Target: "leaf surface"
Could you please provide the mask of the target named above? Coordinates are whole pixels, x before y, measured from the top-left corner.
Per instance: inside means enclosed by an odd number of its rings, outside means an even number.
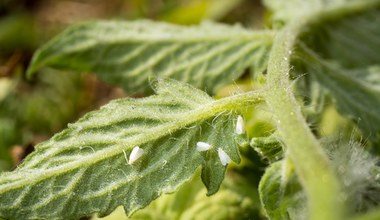
[[[37,51],[28,70],[29,76],[41,68],[46,66],[69,70],[94,72],[104,81],[120,86],[129,92],[135,93],[149,90],[149,78],[153,76],[167,77],[186,82],[212,93],[222,86],[230,83],[241,75],[245,69],[256,63],[255,69],[262,71],[266,66],[266,61],[272,41],[273,33],[269,31],[252,31],[244,29],[239,26],[229,26],[212,23],[204,23],[199,26],[192,26],[186,27],[144,20],[132,22],[96,22],[77,25],[66,30]]]
[[[299,52],[296,56],[295,61],[295,71],[299,74],[308,73],[307,79],[312,86],[315,81],[323,88],[322,92],[328,91],[328,95],[332,96],[340,113],[354,120],[362,129],[366,135],[370,135],[373,140],[380,131],[380,115],[378,109],[380,109],[380,52],[380,37],[380,25],[374,24],[380,21],[380,1],[376,1],[375,7],[371,7],[341,19],[328,19],[321,22],[313,24],[308,32],[303,33],[300,37],[300,41],[298,47]],[[314,88],[309,87],[310,91]]]
[[[374,1],[370,0],[327,0],[329,1],[323,0],[306,0],[308,1],[300,0],[290,0],[286,1],[278,0],[264,0],[265,6],[274,13],[273,18],[274,22],[288,22],[295,19],[325,10],[328,10],[334,8],[339,7],[346,4],[354,2],[358,2],[358,3],[367,1],[368,2]]]
[[[309,63],[307,67],[308,72],[315,75],[311,76],[311,78],[317,81],[333,97],[338,110],[344,115],[354,120],[363,131],[374,138],[380,131],[380,117],[379,113],[380,105],[380,66],[372,66],[368,68],[356,69],[346,69],[341,66],[331,62],[318,58],[315,53],[309,51],[311,55],[309,60],[304,53],[304,58]]]
[[[307,219],[306,206],[306,197],[292,167],[283,160],[272,164],[266,171],[260,182],[259,189],[260,197],[262,205],[266,212],[267,216],[271,219],[276,220],[299,219]]]
[[[205,190],[198,178],[194,178],[183,186],[175,193],[163,196],[153,202],[146,208],[137,212],[128,218],[121,209],[117,209],[113,214],[101,219],[108,220],[155,220],[160,219],[164,220],[168,219],[185,220],[208,219],[218,220],[233,219],[258,219],[259,200],[257,192],[252,186],[248,179],[232,171],[227,174],[220,189],[216,195],[209,197],[205,195]],[[100,218],[94,218],[94,220],[99,219]]]
[[[173,192],[182,184],[191,178],[196,169],[202,165],[202,178],[208,190],[208,194],[213,194],[218,190],[225,173],[226,167],[222,165],[217,155],[217,148],[223,149],[233,161],[239,163],[240,159],[234,140],[235,116],[231,113],[223,113],[220,101],[215,101],[205,93],[190,86],[171,80],[157,80],[156,95],[140,99],[120,99],[103,106],[100,110],[89,113],[66,129],[49,140],[38,145],[33,153],[13,172],[3,173],[0,177],[0,216],[4,218],[19,219],[74,219],[94,213],[104,216],[109,214],[118,206],[122,205],[128,214],[146,206],[163,193]],[[136,145],[144,150],[144,154],[130,166],[127,162],[127,157]],[[209,142],[213,148],[205,152],[195,151],[197,141]]]

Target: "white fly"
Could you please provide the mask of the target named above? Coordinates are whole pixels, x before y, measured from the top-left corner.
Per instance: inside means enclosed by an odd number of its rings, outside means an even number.
[[[196,150],[200,152],[209,150],[212,146],[210,144],[203,142],[197,142],[196,146],[197,144],[197,146]]]
[[[132,164],[143,155],[144,152],[145,151],[137,146],[135,146],[132,151],[129,157],[128,165],[129,164],[131,165]]]
[[[240,134],[239,135],[244,133],[245,132],[245,128],[244,121],[242,117],[242,116],[239,115],[237,119],[235,131],[236,134]]]
[[[218,148],[218,155],[221,162],[223,166],[227,166],[226,165],[231,162],[231,160],[227,153],[220,148]]]

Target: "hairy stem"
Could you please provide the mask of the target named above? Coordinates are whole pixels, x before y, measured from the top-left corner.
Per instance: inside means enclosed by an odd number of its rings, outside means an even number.
[[[310,219],[329,219],[333,220],[338,219],[343,219],[344,211],[344,201],[340,199],[341,191],[340,184],[327,157],[323,151],[319,143],[309,128],[301,112],[300,106],[295,99],[291,89],[291,83],[288,78],[290,67],[289,62],[293,46],[300,28],[299,23],[294,23],[289,25],[284,30],[279,33],[275,40],[269,61],[268,68],[268,88],[265,93],[266,100],[275,116],[278,129],[282,136],[287,148],[289,157],[293,161],[297,173],[309,199],[309,209]]]
[[[300,107],[295,98],[291,90],[291,83],[289,79],[290,62],[291,52],[296,42],[298,36],[308,29],[325,22],[341,19],[348,16],[360,13],[380,4],[380,0],[371,0],[367,1],[356,1],[330,8],[307,16],[294,19],[294,23],[289,23],[283,30],[279,32],[274,42],[268,65],[268,87],[264,95],[275,116],[278,129],[282,135],[287,148],[289,157],[295,165],[295,169],[308,196],[310,219],[329,219],[333,220],[340,219],[344,219],[345,211],[345,201],[341,197],[342,193],[341,184],[322,148],[308,126],[301,112]]]

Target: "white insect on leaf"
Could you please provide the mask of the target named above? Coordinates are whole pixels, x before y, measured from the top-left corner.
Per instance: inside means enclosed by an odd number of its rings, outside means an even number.
[[[134,147],[129,157],[128,165],[129,164],[131,165],[132,164],[143,155],[144,151],[143,149],[139,148],[139,146],[135,146],[137,147]]]
[[[239,115],[237,119],[235,131],[236,134],[240,134],[239,135],[244,133],[245,131],[245,126],[244,121],[242,117],[242,116]]]
[[[197,142],[196,146],[197,144],[197,146],[196,150],[200,152],[209,150],[212,146],[210,144],[203,142]]]
[[[231,160],[227,153],[223,150],[220,148],[218,148],[218,155],[221,162],[223,166],[226,166],[229,162],[230,164]]]

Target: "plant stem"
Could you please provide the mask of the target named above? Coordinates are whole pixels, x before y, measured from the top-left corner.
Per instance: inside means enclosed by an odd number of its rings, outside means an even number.
[[[264,95],[269,105],[275,116],[278,129],[287,147],[288,155],[293,162],[297,173],[309,199],[309,209],[310,219],[321,220],[327,219],[332,220],[343,219],[344,213],[344,201],[340,198],[341,192],[340,183],[328,159],[319,143],[309,128],[301,112],[301,109],[292,92],[289,76],[290,67],[289,62],[294,43],[303,24],[298,23],[291,23],[283,30],[278,35],[275,40],[269,60],[268,69],[268,88]]]
[[[291,90],[291,84],[289,76],[291,52],[296,42],[298,36],[309,29],[324,23],[340,19],[349,16],[362,13],[380,5],[380,0],[370,0],[366,1],[356,1],[340,5],[308,15],[294,19],[293,23],[290,23],[276,36],[268,63],[268,79],[267,88],[264,96],[275,116],[278,129],[287,147],[287,153],[295,165],[295,169],[308,196],[310,219],[322,220],[327,219],[331,220],[344,219],[345,213],[345,207],[344,200],[340,198],[343,192],[339,180],[322,148],[308,126],[301,112],[300,106],[297,102]]]

